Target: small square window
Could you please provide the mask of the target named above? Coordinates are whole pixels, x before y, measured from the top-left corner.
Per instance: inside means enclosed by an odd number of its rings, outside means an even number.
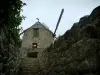
[[[32,47],[35,48],[37,48],[37,43],[32,43]]]

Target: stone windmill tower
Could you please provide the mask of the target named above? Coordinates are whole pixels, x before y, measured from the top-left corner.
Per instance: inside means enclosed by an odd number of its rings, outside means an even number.
[[[28,75],[29,73],[33,74],[30,72],[35,72],[41,68],[45,67],[44,66],[44,63],[43,58],[44,60],[43,53],[44,49],[48,47],[48,45],[49,47],[52,42],[53,44],[53,32],[49,30],[50,29],[38,20],[37,22],[27,29],[25,30],[24,30],[23,34],[24,32],[22,43],[21,50],[20,55],[21,53],[21,61],[22,59],[21,64],[21,66],[24,71],[22,75]]]
[[[62,9],[62,11],[58,20],[55,31],[54,32],[54,33],[50,30],[49,29],[46,25],[40,22],[38,18],[37,17],[38,21],[37,22],[27,29],[22,32],[21,34],[24,33],[22,42],[21,51],[22,65],[22,67],[26,68],[25,67],[27,68],[25,69],[29,68],[29,72],[31,70],[33,71],[35,67],[34,66],[34,65],[38,65],[36,66],[38,70],[38,66],[39,67],[45,66],[43,60],[44,59],[43,54],[44,49],[48,47],[48,45],[49,47],[51,43],[53,43],[56,31],[58,27],[61,17],[63,13],[64,9]],[[31,64],[31,68],[29,67]]]
[[[49,28],[39,21],[36,22],[36,23],[24,31],[24,33],[22,43],[22,48],[28,50],[27,53],[24,53],[24,56],[26,54],[27,56],[28,51],[29,53],[31,49],[32,53],[35,49],[43,49],[48,47],[53,41],[53,32],[49,30]]]
[[[42,22],[37,21],[36,23],[29,28],[24,31],[24,34],[22,43],[22,47],[27,48],[34,48],[32,49],[37,48],[45,48],[51,44],[53,40],[53,32],[49,30],[46,26],[41,23]]]

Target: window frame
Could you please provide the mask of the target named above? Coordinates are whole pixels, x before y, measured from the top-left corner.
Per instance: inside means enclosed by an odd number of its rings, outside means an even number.
[[[39,28],[33,28],[33,37],[36,38],[39,36]]]
[[[32,43],[32,48],[37,48],[37,44],[38,43]],[[36,46],[36,47],[34,46],[35,44]]]

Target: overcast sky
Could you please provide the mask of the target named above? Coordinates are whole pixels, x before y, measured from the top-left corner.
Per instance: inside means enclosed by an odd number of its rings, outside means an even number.
[[[26,29],[35,23],[37,21],[36,18],[39,18],[40,20],[40,22],[42,22],[46,24],[52,32],[54,32],[56,25],[57,22],[60,14],[61,13],[61,9],[64,8],[64,12],[60,23],[56,34],[58,35],[56,36],[62,35],[69,29],[70,29],[73,24],[73,23],[78,22],[81,17],[85,15],[89,15],[92,11],[93,9],[99,5],[100,5],[100,0],[23,0],[21,1],[26,2],[27,6],[25,6],[24,5],[22,14],[27,17],[26,18],[25,21],[24,19],[21,25],[23,28],[24,31]]]

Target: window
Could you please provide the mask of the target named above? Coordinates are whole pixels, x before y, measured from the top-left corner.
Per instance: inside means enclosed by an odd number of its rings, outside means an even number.
[[[38,52],[30,52],[26,55],[30,58],[37,58]]]
[[[36,37],[40,36],[39,35],[39,28],[34,28],[33,36]]]
[[[37,48],[37,43],[32,43],[32,47],[35,48]]]
[[[26,34],[25,34],[26,36],[28,35]]]

